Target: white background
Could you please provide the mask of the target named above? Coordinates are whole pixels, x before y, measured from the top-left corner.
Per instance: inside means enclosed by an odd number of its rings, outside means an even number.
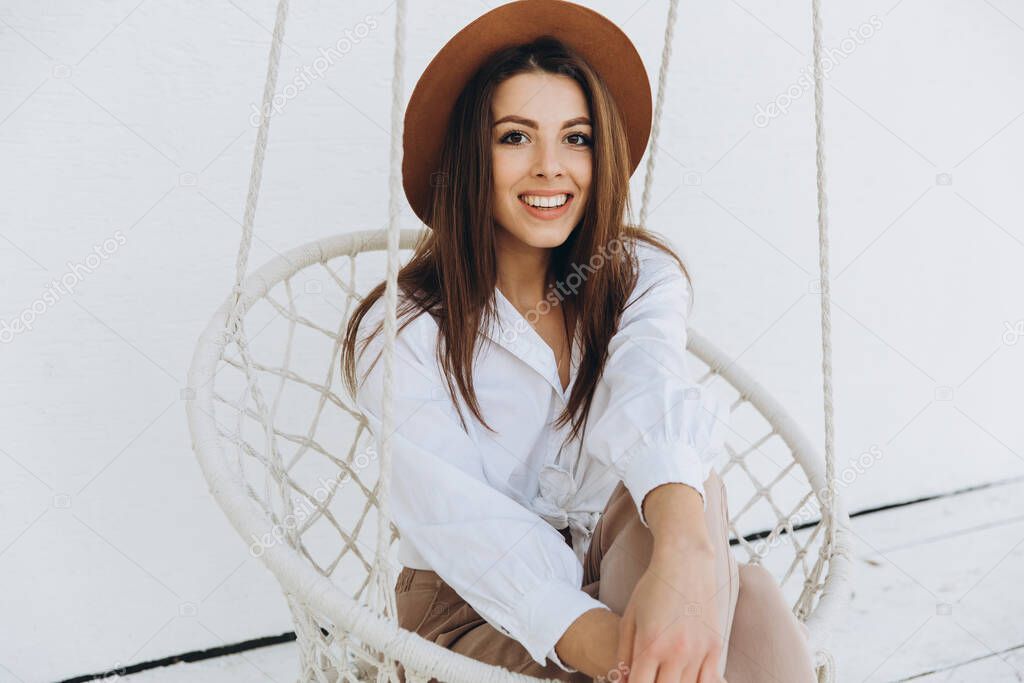
[[[6,2],[0,11],[0,321],[20,317],[47,288],[119,231],[126,239],[75,287],[36,317],[32,330],[4,337],[0,355],[0,681],[52,680],[292,630],[274,578],[249,554],[210,496],[190,448],[181,392],[195,339],[230,287],[255,134],[249,118],[262,90],[275,3],[267,1]],[[843,490],[853,511],[1024,474],[1020,387],[1024,371],[1024,338],[1004,332],[1024,322],[1024,170],[1024,6],[1017,0],[868,0],[824,3],[825,46],[840,49],[852,28],[874,33],[843,55],[826,82],[826,138],[832,238],[837,445],[840,467],[877,445],[883,458]],[[677,245],[695,278],[694,325],[734,356],[789,408],[812,438],[823,439],[817,270],[813,93],[799,85],[810,64],[809,2],[681,2],[649,225]],[[279,85],[369,17],[378,25],[274,118],[251,266],[299,244],[339,232],[379,228],[386,223],[391,62],[395,7],[384,2],[293,2]],[[409,3],[406,93],[440,44],[490,5],[473,0]],[[663,0],[586,1],[625,28],[656,77],[667,5]],[[758,127],[755,112],[792,88],[799,94],[787,112]],[[638,207],[644,166],[633,179]],[[402,226],[419,227],[408,208]]]

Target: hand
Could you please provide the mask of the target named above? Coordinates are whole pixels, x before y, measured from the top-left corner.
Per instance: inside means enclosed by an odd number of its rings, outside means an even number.
[[[618,649],[618,660],[624,663],[628,683],[725,683],[718,673],[722,642],[716,606],[715,559],[710,548],[684,550],[656,548],[648,568],[637,583],[622,616]]]

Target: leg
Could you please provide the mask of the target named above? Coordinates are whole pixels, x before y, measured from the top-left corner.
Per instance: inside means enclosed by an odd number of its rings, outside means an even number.
[[[514,672],[545,679],[555,679],[569,683],[591,683],[591,679],[583,674],[566,672],[550,661],[546,666],[538,665],[518,642],[502,633],[489,624],[446,583],[433,571],[405,569],[400,573],[396,587],[396,607],[399,624],[402,628],[418,633],[422,637],[450,650],[485,663],[500,666]],[[594,583],[582,588],[596,598],[598,584]],[[405,680],[403,670],[400,677]]]
[[[794,615],[785,602],[776,580],[761,566],[745,564],[739,567],[740,589],[730,637],[729,654],[725,676],[730,683],[815,683],[817,679],[812,658],[807,645],[806,628]]]
[[[596,566],[600,580],[598,598],[619,615],[623,613],[636,584],[648,567],[653,549],[653,537],[649,529],[641,523],[634,502],[621,482],[616,488],[596,529],[588,552],[584,584],[588,581]],[[738,594],[739,579],[736,562],[728,543],[728,515],[725,488],[716,472],[712,472],[705,484],[707,500],[705,519],[716,557],[716,582],[719,588],[716,598],[718,623],[722,631],[722,649],[720,660],[719,673],[724,673],[730,637],[730,630]]]

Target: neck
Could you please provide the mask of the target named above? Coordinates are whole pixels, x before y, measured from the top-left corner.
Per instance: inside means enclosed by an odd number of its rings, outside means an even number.
[[[497,239],[496,250],[497,272],[497,286],[505,297],[519,309],[529,309],[535,307],[546,295],[551,249],[534,247],[514,239]]]

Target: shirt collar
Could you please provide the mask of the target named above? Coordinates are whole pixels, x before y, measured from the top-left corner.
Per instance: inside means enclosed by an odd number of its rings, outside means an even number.
[[[527,320],[501,292],[496,285],[494,289],[495,315],[484,325],[484,334],[495,343],[501,346],[523,361],[544,378],[552,387],[561,399],[566,402],[574,387],[581,354],[581,347],[578,331],[572,345],[568,388],[563,392],[558,374],[555,356],[551,348]]]

